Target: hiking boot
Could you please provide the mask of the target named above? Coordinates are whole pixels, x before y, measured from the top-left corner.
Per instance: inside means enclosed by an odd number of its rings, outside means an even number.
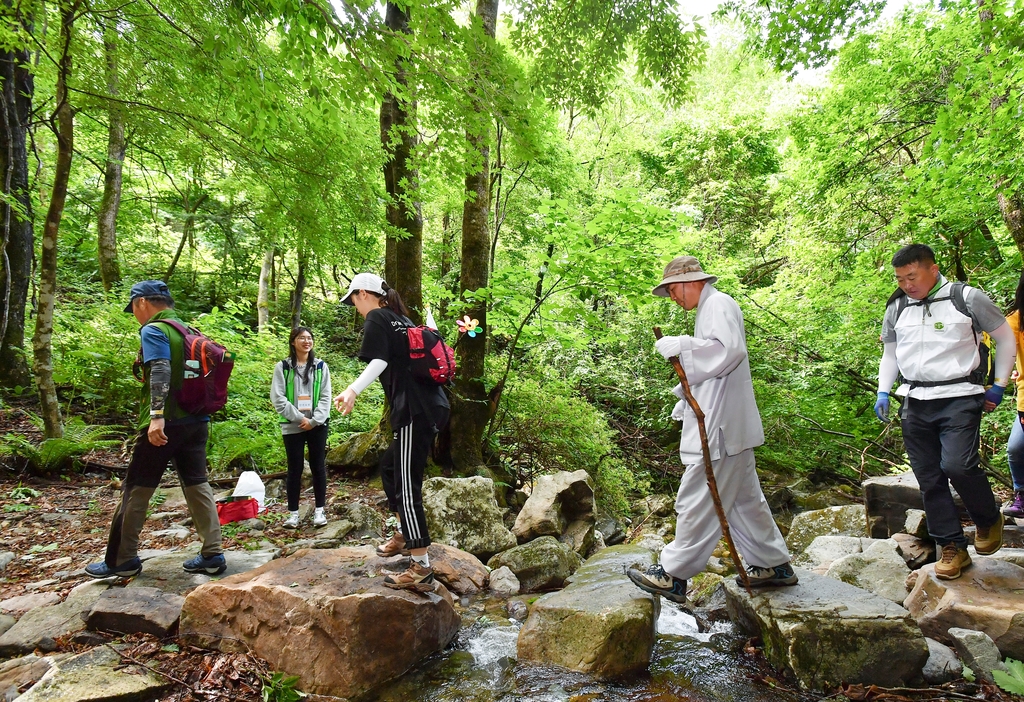
[[[85,567],[85,573],[91,577],[98,579],[112,577],[121,577],[123,578],[132,577],[139,574],[142,569],[142,562],[137,556],[113,568],[102,562],[91,564]]]
[[[1004,519],[1002,514],[999,514],[996,523],[985,529],[977,525],[974,545],[978,555],[987,556],[995,553],[1002,547],[1002,543]]]
[[[384,580],[384,585],[392,589],[405,589],[420,592],[428,592],[434,590],[434,574],[432,569],[424,566],[414,560],[408,569],[396,575],[387,575]]]
[[[405,547],[406,542],[400,531],[396,531],[389,540],[377,546],[376,551],[377,555],[383,557],[389,557],[401,554],[405,556],[410,555],[410,550]]]
[[[290,514],[288,518],[283,522],[282,527],[289,529],[294,529],[298,528],[299,524],[299,518],[298,514]]]
[[[627,569],[626,574],[635,585],[644,591],[661,596],[678,603],[686,604],[686,595],[687,581],[668,574],[660,564],[653,564],[644,569],[634,566]]]
[[[317,528],[322,527],[327,525],[328,520],[325,514],[321,511],[314,512],[312,523],[313,527]]]
[[[788,586],[797,584],[798,578],[789,562],[778,566],[767,568],[751,565],[746,568],[751,588],[762,587]],[[734,579],[739,585],[744,586],[743,578],[738,576]]]
[[[1016,491],[1012,502],[1006,507],[1002,509],[1002,514],[1013,519],[1019,519],[1024,518],[1024,491]]]
[[[936,563],[935,570],[935,574],[937,578],[945,580],[952,580],[960,577],[962,569],[970,565],[972,561],[966,549],[961,548],[953,543],[949,543],[942,546],[940,560]]]
[[[196,573],[205,573],[211,575],[217,575],[225,571],[227,567],[226,560],[223,554],[216,554],[209,557],[205,557],[200,554],[182,564],[183,569],[189,572]]]

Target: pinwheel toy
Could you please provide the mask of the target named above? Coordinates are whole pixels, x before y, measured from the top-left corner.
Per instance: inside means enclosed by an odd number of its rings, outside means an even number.
[[[471,337],[475,337],[480,331],[479,326],[479,320],[475,319],[471,319],[467,314],[463,319],[457,320],[459,331],[467,334]]]

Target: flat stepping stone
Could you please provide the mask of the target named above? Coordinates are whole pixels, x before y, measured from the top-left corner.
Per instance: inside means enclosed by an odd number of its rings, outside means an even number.
[[[766,656],[772,664],[789,670],[803,689],[829,690],[843,683],[860,683],[901,688],[919,677],[930,652],[920,628],[906,609],[889,600],[854,586],[797,568],[800,584],[788,587],[755,589],[753,598],[731,578],[724,581],[729,616],[742,629],[763,639]]]
[[[19,702],[109,702],[115,700],[139,700],[154,699],[170,686],[169,682],[139,665],[121,669],[122,661],[119,655],[108,647],[102,646],[55,663],[35,685],[18,698]]]
[[[145,587],[111,589],[103,593],[85,617],[87,628],[94,631],[110,631],[124,634],[135,633],[148,633],[162,638],[171,634],[177,626],[182,606],[185,598],[179,595],[164,592],[156,588]]]
[[[31,653],[38,648],[44,651],[52,651],[56,649],[55,639],[61,636],[79,631],[86,627],[81,614],[89,609],[110,584],[109,580],[86,582],[72,589],[65,601],[60,603],[36,608],[28,612],[0,637],[0,656],[10,656]]]
[[[227,563],[226,572],[216,576],[199,573],[191,573],[184,570],[182,564],[199,553],[199,545],[192,545],[181,550],[158,555],[144,562],[142,572],[128,583],[128,588],[145,587],[154,588],[183,596],[195,588],[216,578],[221,578],[249,571],[266,563],[275,557],[277,551],[228,551],[224,553]]]

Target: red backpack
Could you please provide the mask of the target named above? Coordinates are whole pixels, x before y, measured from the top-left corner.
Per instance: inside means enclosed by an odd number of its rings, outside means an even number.
[[[183,377],[180,389],[176,390],[175,399],[179,408],[190,415],[209,415],[224,407],[227,401],[227,386],[234,362],[234,354],[204,335],[197,329],[186,326],[174,319],[161,319],[154,322],[167,324],[183,336]]]
[[[444,340],[437,331],[429,327],[421,325],[408,327],[406,331],[409,347],[410,370],[413,377],[422,384],[442,386],[450,383],[456,371],[456,364],[454,351]]]

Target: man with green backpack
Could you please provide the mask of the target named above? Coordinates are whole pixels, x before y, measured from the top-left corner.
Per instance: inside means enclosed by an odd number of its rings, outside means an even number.
[[[85,572],[94,578],[131,577],[142,571],[142,564],[138,556],[139,535],[146,519],[148,505],[168,464],[174,463],[190,513],[203,544],[200,554],[182,564],[188,572],[219,574],[227,568],[221,545],[221,532],[214,496],[206,474],[206,447],[209,430],[209,412],[226,399],[226,385],[231,363],[230,354],[192,329],[187,328],[175,314],[173,300],[165,282],[149,280],[134,284],[126,311],[134,314],[140,325],[141,347],[135,370],[143,384],[138,434],[123,484],[121,500],[113,516],[104,561],[87,566]],[[207,398],[219,393],[220,397],[212,402]]]

